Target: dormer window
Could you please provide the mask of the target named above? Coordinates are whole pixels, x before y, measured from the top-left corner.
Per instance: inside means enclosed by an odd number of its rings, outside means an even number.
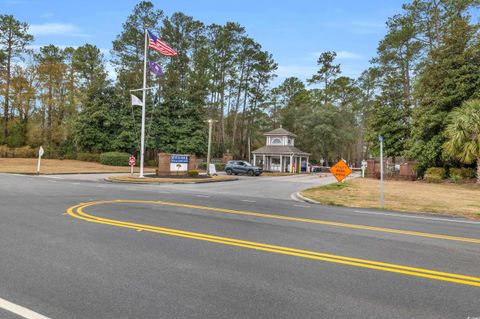
[[[288,143],[287,141],[288,145],[292,145],[292,139],[288,138]]]
[[[282,144],[282,140],[279,138],[274,138],[271,140],[271,144],[274,145],[280,145]]]

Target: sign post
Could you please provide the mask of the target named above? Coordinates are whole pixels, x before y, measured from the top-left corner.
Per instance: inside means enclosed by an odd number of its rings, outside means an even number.
[[[330,168],[330,172],[335,176],[338,182],[342,182],[346,177],[352,173],[352,171],[345,162],[344,160],[340,160],[340,161]]]
[[[365,172],[367,168],[367,161],[363,160],[361,163],[362,177],[363,179],[365,176]]]
[[[380,205],[383,210],[384,206],[384,170],[383,151],[383,138],[380,134],[379,136],[380,148],[380,173],[380,184],[381,182],[380,189]]]
[[[131,168],[130,174],[133,175],[133,168],[135,165],[135,158],[133,155],[129,157],[129,164]]]
[[[40,146],[38,153],[39,157],[38,155],[37,171],[37,174],[41,173],[40,172],[41,158],[44,154],[44,150],[42,146]]]

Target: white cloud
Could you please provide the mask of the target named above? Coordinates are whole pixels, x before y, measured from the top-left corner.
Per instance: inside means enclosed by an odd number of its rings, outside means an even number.
[[[348,51],[338,51],[337,54],[337,58],[340,59],[347,59],[358,60],[363,58],[363,56],[357,53],[352,52]]]
[[[323,26],[327,28],[339,29],[359,35],[378,34],[383,32],[386,27],[385,23],[374,22],[370,21],[353,21],[349,22],[323,22]]]
[[[76,26],[72,24],[58,23],[46,23],[44,24],[34,24],[30,25],[29,30],[34,36],[53,35],[60,35],[80,37],[85,37],[86,35],[80,32],[80,29]]]

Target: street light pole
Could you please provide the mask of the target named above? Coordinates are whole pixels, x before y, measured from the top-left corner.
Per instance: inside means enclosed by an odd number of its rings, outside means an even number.
[[[139,177],[142,178],[144,177],[144,159],[145,137],[145,117],[146,95],[146,76],[147,54],[147,30],[146,27],[144,31],[145,35],[144,61],[143,78],[142,101],[142,108],[141,131],[141,139],[140,162],[140,170]]]
[[[379,135],[380,149],[380,166],[381,170],[380,174],[381,184],[380,189],[381,187],[380,194],[380,203],[382,210],[384,207],[384,170],[383,151],[383,137]]]
[[[209,177],[210,173],[210,165],[211,147],[212,129],[213,124],[213,120],[211,119],[210,118],[207,122],[209,123],[209,128],[208,143],[207,160],[207,174]]]

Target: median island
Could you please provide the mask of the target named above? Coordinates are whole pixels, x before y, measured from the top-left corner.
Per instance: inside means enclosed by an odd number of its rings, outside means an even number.
[[[113,182],[124,183],[152,184],[170,183],[179,184],[207,183],[215,182],[234,181],[239,179],[233,176],[215,176],[199,175],[194,177],[186,175],[176,175],[160,176],[152,174],[153,175],[147,175],[141,179],[138,175],[126,175],[112,176],[107,178],[107,181]]]

